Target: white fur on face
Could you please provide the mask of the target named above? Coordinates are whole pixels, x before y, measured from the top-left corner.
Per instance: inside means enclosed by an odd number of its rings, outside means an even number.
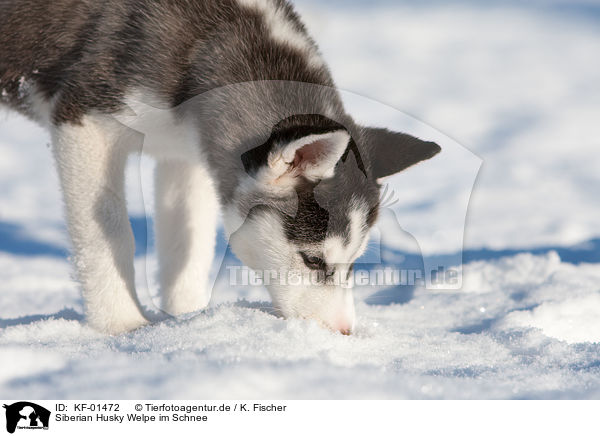
[[[283,11],[271,0],[238,0],[239,4],[244,7],[253,9],[258,12],[264,17],[265,23],[269,30],[272,38],[277,41],[289,45],[298,49],[307,55],[308,64],[316,68],[322,67],[325,63],[314,45],[308,37],[295,28],[294,24],[288,20]]]
[[[248,266],[259,271],[274,271],[280,274],[278,280],[272,280],[268,288],[275,308],[285,317],[293,317],[314,319],[328,328],[341,331],[350,331],[354,328],[355,312],[351,286],[345,283],[349,267],[364,251],[368,242],[366,219],[366,207],[359,207],[357,202],[352,201],[353,207],[349,215],[349,226],[348,243],[341,237],[327,238],[322,245],[325,260],[328,264],[335,265],[341,280],[334,285],[316,285],[303,280],[303,274],[310,273],[298,254],[298,247],[287,239],[280,217],[276,213],[266,211],[258,213],[244,220],[232,204],[225,212],[225,223],[232,233],[230,243],[237,256]],[[285,283],[281,281],[282,274],[287,274]]]
[[[242,217],[233,205],[224,209],[224,222],[231,246],[237,256],[249,267],[258,270],[266,270],[284,268],[291,268],[290,260],[295,252],[295,247],[287,240],[280,217],[276,213],[267,211],[255,213],[248,217]]]
[[[336,236],[328,238],[324,241],[323,251],[324,261],[329,265],[336,265],[336,273],[339,274],[340,280],[345,281],[350,265],[359,257],[363,254],[368,243],[368,235],[366,221],[367,212],[366,207],[358,206],[357,202],[353,201],[351,211],[349,214],[350,225],[349,226],[349,233],[347,236],[348,242],[345,238]]]
[[[291,317],[314,320],[326,328],[347,333],[354,329],[355,319],[355,309],[352,289],[339,286],[314,286],[310,287],[294,286],[284,287],[272,284],[268,289],[272,297],[274,305],[285,318]]]

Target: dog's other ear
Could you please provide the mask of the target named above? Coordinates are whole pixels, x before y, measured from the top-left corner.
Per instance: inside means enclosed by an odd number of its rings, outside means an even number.
[[[364,131],[364,140],[366,145],[370,151],[371,159],[371,167],[373,176],[378,179],[384,177],[397,173],[407,168],[424,160],[430,159],[442,150],[436,143],[423,141],[408,134],[393,132],[387,129],[379,128],[366,128]]]
[[[301,176],[313,182],[332,177],[337,163],[347,148],[350,138],[349,134],[344,128],[324,133],[309,134],[295,138],[265,144],[247,152],[242,155],[242,161],[247,172],[252,174],[258,180],[264,183],[281,186],[290,186],[295,184],[295,179]]]

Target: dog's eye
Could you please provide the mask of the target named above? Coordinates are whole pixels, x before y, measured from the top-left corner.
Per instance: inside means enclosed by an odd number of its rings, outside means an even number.
[[[322,259],[318,257],[314,256],[310,256],[303,252],[299,252],[306,266],[311,269],[325,269],[326,265],[325,261]]]

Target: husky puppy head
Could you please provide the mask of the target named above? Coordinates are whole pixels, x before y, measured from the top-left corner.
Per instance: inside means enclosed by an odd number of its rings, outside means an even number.
[[[380,188],[379,179],[402,170],[418,162],[432,157],[441,150],[436,144],[383,129],[361,128],[348,121],[343,125],[319,115],[296,115],[277,123],[266,143],[245,153],[241,157],[247,176],[238,186],[224,219],[232,249],[243,262],[261,274],[272,298],[275,309],[283,316],[314,319],[329,328],[347,334],[353,330],[355,317],[351,272],[355,260],[363,254],[367,245],[369,232],[378,215]]]

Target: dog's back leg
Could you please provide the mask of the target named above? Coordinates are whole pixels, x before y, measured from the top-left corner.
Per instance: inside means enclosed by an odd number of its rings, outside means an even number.
[[[141,326],[148,322],[142,315],[135,293],[134,268],[133,264],[135,245],[126,207],[124,188],[125,167],[128,151],[118,143],[118,129],[101,117],[87,115],[78,123],[64,123],[52,129],[53,148],[64,196],[68,227],[72,242],[75,267],[81,283],[88,321],[95,329],[112,334],[128,331]]]
[[[215,188],[208,172],[201,163],[189,163],[178,161],[162,161],[157,164],[156,175],[156,238],[160,271],[159,276],[163,302],[163,309],[172,315],[176,315],[201,309],[207,305],[211,297],[208,280],[214,253],[216,227],[219,205]]]

